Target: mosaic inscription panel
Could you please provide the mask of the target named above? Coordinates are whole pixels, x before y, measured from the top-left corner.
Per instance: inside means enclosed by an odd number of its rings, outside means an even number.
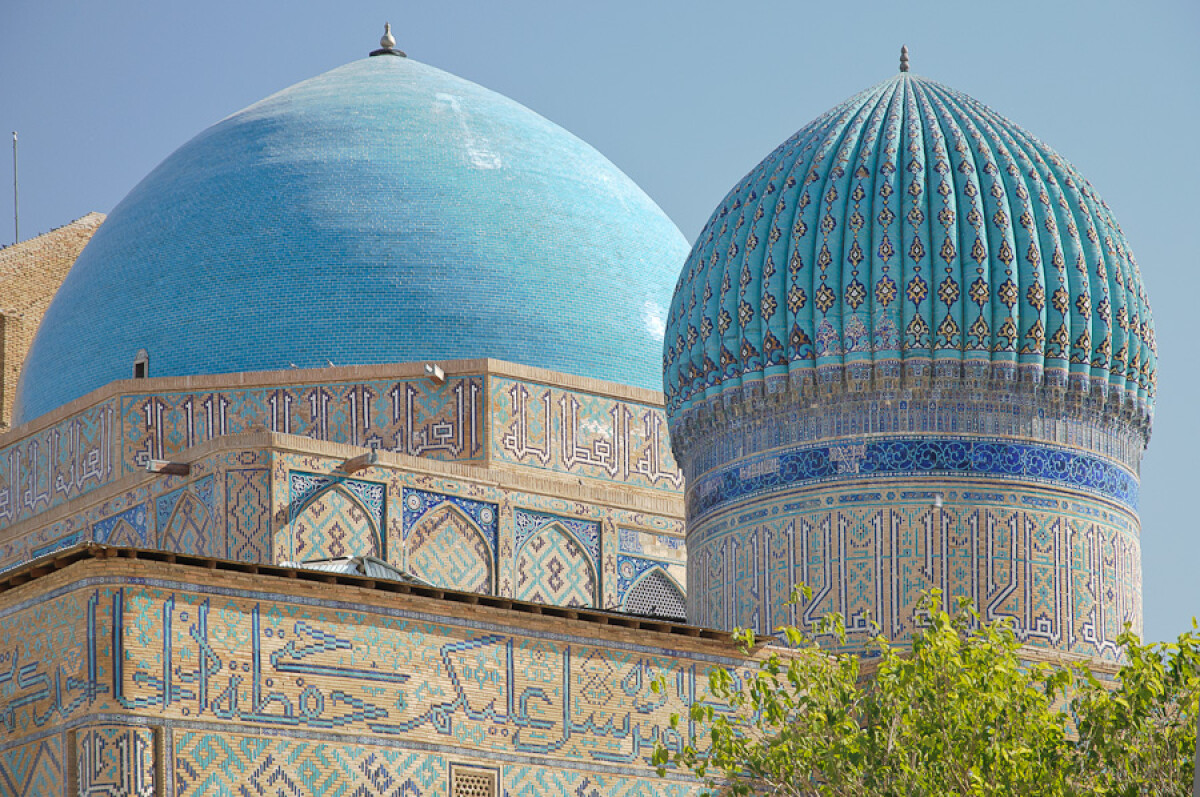
[[[490,390],[490,408],[493,428],[492,455],[497,460],[607,480],[673,491],[682,489],[683,479],[676,465],[669,444],[665,416],[661,408],[507,379],[492,378]]]
[[[831,610],[843,614],[855,646],[865,641],[874,622],[892,639],[906,639],[914,630],[915,603],[923,590],[942,589],[948,602],[957,596],[968,596],[987,618],[1010,617],[1019,638],[1027,643],[1109,659],[1117,657],[1116,639],[1127,621],[1139,632],[1142,618],[1140,549],[1134,517],[1087,498],[992,489],[963,490],[960,482],[930,483],[920,485],[876,484],[877,490],[862,492],[846,486],[790,494],[717,515],[699,524],[690,534],[689,619],[694,623],[719,627],[747,626],[765,632],[788,622],[809,625]],[[795,582],[813,587],[813,599],[800,608],[784,606]]]
[[[440,387],[425,379],[386,380],[199,392],[185,392],[121,397],[121,413],[124,430],[122,461],[127,469],[141,467],[148,458],[161,459],[215,437],[261,429],[362,446],[372,446],[411,455],[447,460],[481,459],[484,453],[482,437],[484,405],[483,380],[481,376],[449,377]]]
[[[368,749],[369,739],[392,748],[417,741],[430,749],[476,750],[481,756],[518,754],[543,766],[555,760],[653,781],[647,761],[656,739],[679,744],[668,718],[701,698],[708,666],[740,667],[742,661],[625,643],[606,645],[559,627],[554,634],[454,621],[432,622],[413,611],[293,602],[283,594],[174,583],[139,577],[136,583],[115,578],[109,586],[67,587],[0,610],[0,761],[28,735],[92,713],[137,715],[173,725],[176,786],[181,794],[203,793],[221,783],[220,760],[233,778],[258,766],[280,768],[281,777],[302,777],[306,761],[329,753],[331,770],[378,771],[400,782],[409,777],[419,789],[432,783],[419,762]],[[95,771],[112,773],[121,750],[135,772],[142,762],[136,740],[127,749],[113,743],[100,752]],[[246,725],[269,727],[272,735],[232,747]],[[342,735],[347,741],[323,749],[305,734]],[[666,679],[667,691],[656,694],[649,686],[660,675]]]
[[[6,527],[75,498],[112,480],[122,469],[113,457],[116,426],[119,422],[115,401],[107,401],[0,449],[0,528]]]

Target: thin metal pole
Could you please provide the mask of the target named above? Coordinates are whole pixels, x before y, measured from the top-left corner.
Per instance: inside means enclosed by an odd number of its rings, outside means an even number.
[[[18,170],[18,135],[16,131],[12,131],[13,149],[13,184],[14,206],[14,243],[19,243],[20,239],[19,228],[19,193]]]

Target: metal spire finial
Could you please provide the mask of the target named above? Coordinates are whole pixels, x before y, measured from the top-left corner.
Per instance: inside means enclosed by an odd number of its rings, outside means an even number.
[[[380,40],[380,49],[370,52],[370,56],[391,55],[404,57],[407,55],[402,51],[395,48],[396,40],[391,32],[390,23],[385,22],[385,31]]]
[[[900,72],[905,73],[909,71],[909,60],[908,49],[906,45],[902,45],[900,57]]]

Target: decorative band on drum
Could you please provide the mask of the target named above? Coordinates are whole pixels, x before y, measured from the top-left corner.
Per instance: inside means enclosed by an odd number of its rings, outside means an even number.
[[[1139,485],[1135,476],[1109,460],[1067,449],[990,439],[956,438],[891,438],[855,443],[816,444],[750,459],[701,478],[689,496],[690,515],[694,518],[722,505],[756,495],[825,481],[910,476],[981,477],[1020,480],[1090,492],[1137,510]]]

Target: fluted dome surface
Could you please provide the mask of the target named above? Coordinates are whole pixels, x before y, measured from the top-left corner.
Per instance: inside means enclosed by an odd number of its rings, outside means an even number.
[[[138,349],[147,349],[152,377],[308,367],[486,356],[654,389],[661,385],[660,350],[670,288],[686,255],[687,242],[668,218],[628,177],[586,143],[514,101],[412,59],[384,56],[363,59],[286,89],[216,124],[177,150],[122,200],[79,258],[46,314],[23,370],[16,409],[17,423],[29,420],[115,379],[127,378]]]
[[[765,384],[766,389],[873,378],[986,376],[1112,392],[1147,415],[1152,409],[1156,362],[1153,323],[1138,267],[1109,208],[1073,167],[1036,138],[970,97],[910,73],[902,73],[833,108],[778,147],[728,193],[696,241],[676,288],[663,349],[668,410],[674,418],[732,388]]]

